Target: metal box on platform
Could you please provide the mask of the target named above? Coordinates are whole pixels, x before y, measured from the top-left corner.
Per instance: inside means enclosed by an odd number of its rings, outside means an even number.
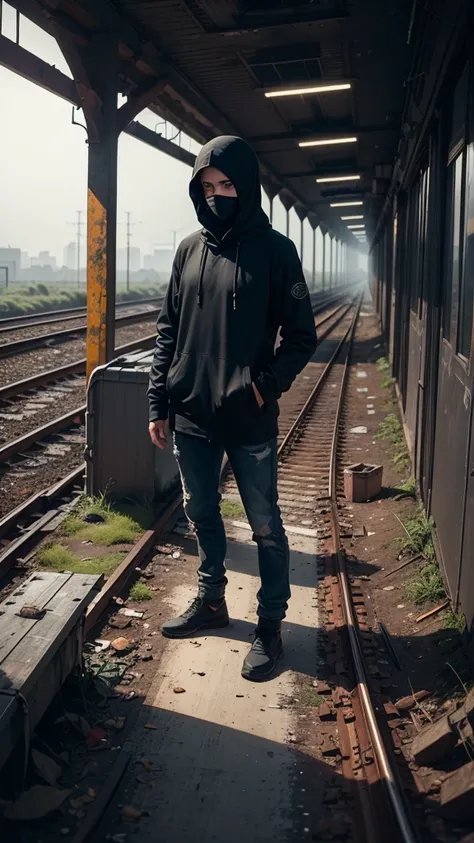
[[[161,451],[152,445],[148,432],[148,403],[146,393],[153,351],[140,351],[125,355],[95,370],[90,381],[87,399],[86,430],[87,443],[86,454],[86,486],[88,495],[97,495],[105,493],[113,500],[122,500],[127,497],[142,497],[164,500],[179,483],[178,468],[172,451],[171,436],[165,450]]]

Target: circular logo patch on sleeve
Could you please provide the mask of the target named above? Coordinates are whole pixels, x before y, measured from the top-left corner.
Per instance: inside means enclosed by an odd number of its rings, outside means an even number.
[[[309,293],[307,285],[303,282],[298,282],[300,283],[295,284],[291,290],[291,295],[296,299],[302,299],[306,297]]]

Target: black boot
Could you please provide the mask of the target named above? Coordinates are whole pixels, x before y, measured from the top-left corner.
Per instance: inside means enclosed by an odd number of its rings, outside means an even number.
[[[163,624],[162,633],[165,637],[174,638],[178,638],[190,636],[203,629],[216,629],[226,627],[229,623],[229,617],[225,599],[218,602],[211,602],[205,599],[205,597],[198,595],[184,613],[176,618],[167,621]]]
[[[253,644],[247,656],[244,661],[242,669],[242,676],[246,679],[252,681],[263,681],[268,678],[274,671],[277,665],[278,660],[282,654],[281,625],[279,621],[272,622],[261,619],[255,632],[255,636]]]

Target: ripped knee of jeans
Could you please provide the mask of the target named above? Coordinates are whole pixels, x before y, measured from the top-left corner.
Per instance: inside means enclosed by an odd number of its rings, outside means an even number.
[[[264,547],[273,547],[277,546],[277,535],[273,534],[271,523],[271,517],[263,523],[258,525],[253,524],[253,541],[260,543]]]

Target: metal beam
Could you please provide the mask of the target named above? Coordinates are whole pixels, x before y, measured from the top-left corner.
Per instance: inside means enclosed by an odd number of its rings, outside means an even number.
[[[137,139],[174,158],[179,161],[192,167],[194,166],[196,156],[192,153],[180,147],[176,144],[170,141],[138,122],[133,122],[125,129],[125,133]]]
[[[0,35],[0,64],[10,70],[33,82],[48,91],[77,106],[82,104],[74,81],[58,70],[4,36]]]

